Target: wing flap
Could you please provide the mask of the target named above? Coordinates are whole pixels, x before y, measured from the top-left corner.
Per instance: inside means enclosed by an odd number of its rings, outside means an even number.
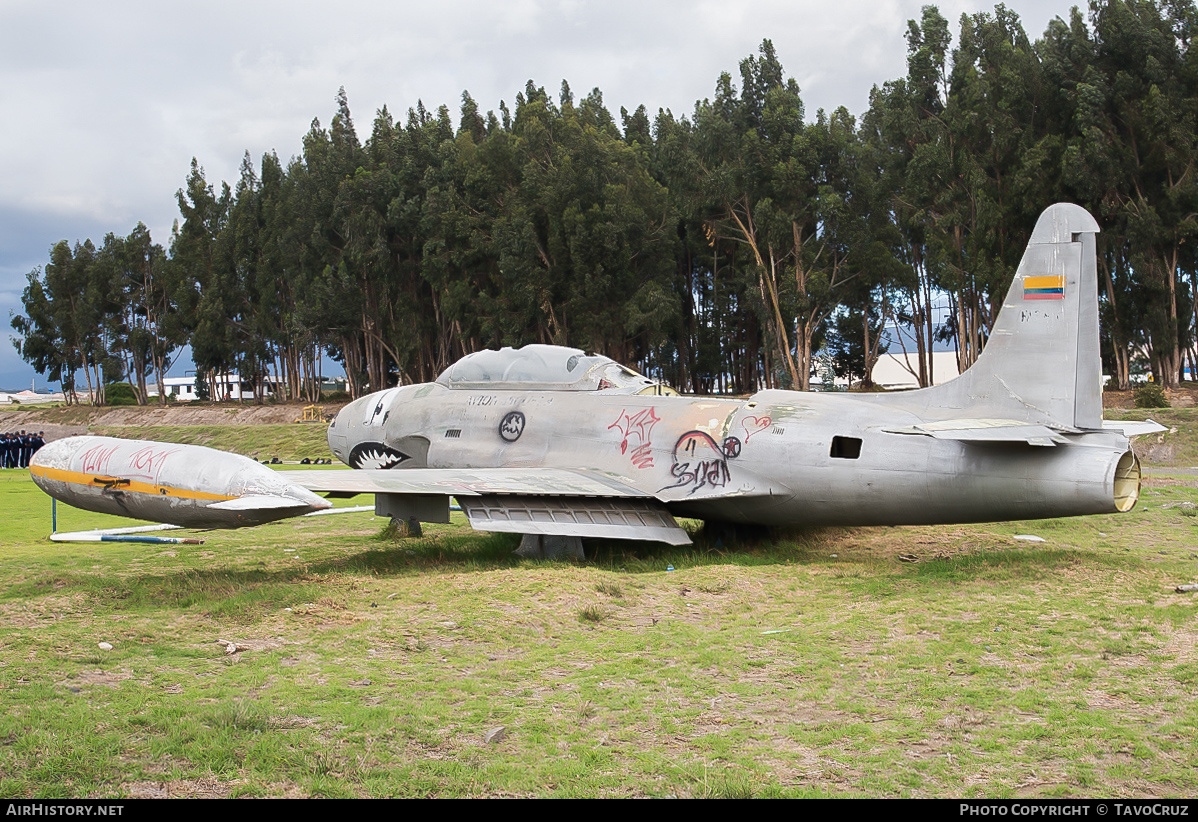
[[[430,514],[432,501],[452,496],[457,499],[473,528],[484,531],[657,541],[677,545],[690,543],[690,538],[652,492],[637,488],[620,476],[584,469],[506,468],[502,469],[427,469],[306,471],[293,473],[296,483],[312,491],[377,494],[376,499],[392,498],[384,513],[398,512],[422,521],[442,521]]]
[[[661,504],[652,500],[632,498],[600,499],[569,497],[479,495],[459,498],[459,502],[474,529],[482,531],[656,541],[676,545],[690,544],[690,538]]]

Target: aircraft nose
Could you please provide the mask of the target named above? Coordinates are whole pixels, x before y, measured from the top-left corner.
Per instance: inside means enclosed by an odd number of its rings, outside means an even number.
[[[405,455],[391,453],[391,449],[387,446],[385,428],[393,406],[399,397],[402,388],[391,388],[362,397],[346,406],[338,413],[329,427],[328,436],[330,449],[339,460],[354,468],[381,467],[391,467]]]
[[[32,455],[31,465],[36,467],[45,466],[62,468],[75,450],[75,443],[70,443],[69,438],[49,442]]]

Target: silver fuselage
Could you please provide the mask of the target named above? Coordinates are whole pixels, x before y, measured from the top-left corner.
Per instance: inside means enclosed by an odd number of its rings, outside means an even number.
[[[830,394],[769,390],[744,399],[649,396],[570,391],[452,390],[437,383],[396,388],[360,399],[342,410],[329,430],[329,444],[335,456],[355,467],[430,468],[583,468],[602,472],[653,495],[677,515],[704,519],[767,524],[924,524],[1042,518],[1130,510],[1138,491],[1139,469],[1126,437],[1114,430],[1064,434],[1060,445],[1037,446],[1022,442],[969,443],[891,432],[930,420],[920,391],[896,395]],[[357,465],[354,455],[385,460]]]

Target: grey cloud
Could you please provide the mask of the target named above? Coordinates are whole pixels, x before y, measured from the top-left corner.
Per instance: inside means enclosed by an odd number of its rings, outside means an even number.
[[[385,104],[398,119],[421,98],[429,110],[446,103],[456,119],[461,93],[468,89],[484,111],[513,100],[529,78],[556,94],[563,77],[579,97],[598,86],[613,113],[644,103],[652,115],[661,107],[686,116],[699,98],[710,97],[720,72],[730,72],[767,37],[773,40],[783,64],[800,83],[809,114],[843,105],[858,116],[866,109],[870,87],[904,74],[906,20],[918,17],[924,0],[845,0],[837,3],[785,0],[742,2],[585,2],[581,0],[514,0],[510,2],[257,2],[58,4],[11,0],[0,5],[0,103],[7,125],[0,137],[0,219],[22,229],[0,228],[0,294],[20,293],[25,271],[44,262],[49,245],[61,238],[101,240],[108,231],[126,235],[140,219],[165,246],[177,211],[173,193],[183,184],[193,155],[205,168],[209,182],[234,181],[245,150],[256,159],[274,149],[284,162],[300,151],[302,138],[314,116],[328,124],[338,87],[345,85],[359,130],[365,137],[376,110]],[[1068,15],[1068,1],[1012,0],[1031,36],[1038,36],[1052,15]],[[28,384],[28,368],[14,362],[0,340],[0,384]],[[976,0],[955,0],[938,4],[955,29],[959,14],[993,8]],[[19,307],[0,296],[0,319],[7,330],[8,311]]]

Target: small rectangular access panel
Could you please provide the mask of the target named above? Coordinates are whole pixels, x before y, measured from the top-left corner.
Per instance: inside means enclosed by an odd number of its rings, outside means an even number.
[[[830,452],[830,457],[834,458],[851,459],[858,459],[860,455],[862,444],[862,440],[859,438],[835,436],[832,441]]]

